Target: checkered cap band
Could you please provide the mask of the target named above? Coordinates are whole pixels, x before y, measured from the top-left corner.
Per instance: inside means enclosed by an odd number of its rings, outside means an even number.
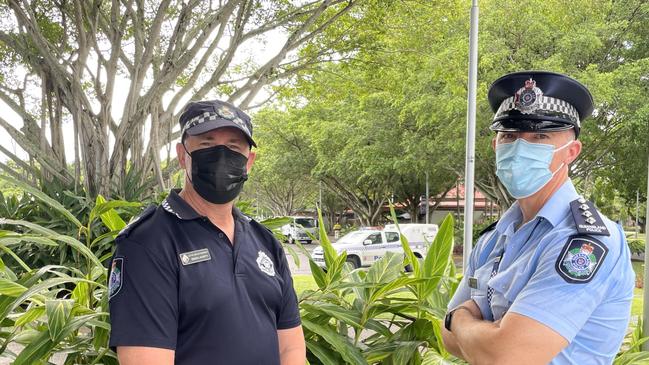
[[[541,96],[540,101],[537,108],[534,112],[534,114],[545,114],[553,116],[559,114],[568,118],[575,123],[577,127],[580,127],[580,123],[579,114],[574,106],[563,100],[546,96]],[[501,104],[496,114],[494,119],[498,119],[509,114],[510,111],[518,109],[515,104],[515,97],[512,96],[504,100]]]
[[[219,119],[229,119],[216,114],[208,112],[204,112],[204,113],[193,118],[187,121],[183,127],[181,133],[184,137],[185,132],[189,129],[195,126],[209,121],[213,121]],[[236,117],[231,120],[243,129],[246,134],[250,135],[250,130],[240,118]]]

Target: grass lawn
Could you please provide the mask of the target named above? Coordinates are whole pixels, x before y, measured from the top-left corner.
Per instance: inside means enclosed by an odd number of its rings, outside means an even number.
[[[639,288],[634,288],[634,298],[632,304],[632,315],[641,315],[643,307],[643,289]],[[638,261],[632,261],[633,268],[636,274],[636,278],[642,278],[643,276],[644,262]]]
[[[295,290],[298,296],[302,292],[309,289],[313,290],[317,290],[317,286],[311,274],[299,274],[297,275],[293,275],[293,283]]]

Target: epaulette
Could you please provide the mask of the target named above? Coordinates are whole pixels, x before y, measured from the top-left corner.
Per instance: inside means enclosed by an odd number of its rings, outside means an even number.
[[[116,239],[121,239],[127,237],[133,229],[144,221],[151,217],[155,211],[157,207],[154,205],[149,205],[141,214],[131,219],[131,221],[121,230]]]
[[[591,202],[581,197],[570,203],[571,212],[576,225],[577,230],[579,234],[590,235],[598,235],[609,236],[610,234],[602,218],[592,202]]]
[[[487,227],[481,231],[479,232],[478,237],[479,237],[492,230],[495,229],[496,226],[498,222],[498,220],[496,220],[496,221],[492,223]]]

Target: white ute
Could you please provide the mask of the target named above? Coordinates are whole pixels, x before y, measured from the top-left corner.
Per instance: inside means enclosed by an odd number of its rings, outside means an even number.
[[[361,230],[348,233],[336,242],[332,244],[338,254],[346,250],[347,254],[347,261],[355,268],[371,266],[376,261],[382,258],[388,252],[392,252],[400,254],[404,253],[399,237],[399,234],[394,225],[389,225],[383,230]],[[407,238],[412,251],[417,257],[421,258],[425,257],[428,246],[434,238],[438,229],[437,225],[431,224],[404,224],[399,226],[402,233]],[[326,268],[323,251],[321,246],[315,248],[312,254],[312,258],[317,265],[323,268]]]

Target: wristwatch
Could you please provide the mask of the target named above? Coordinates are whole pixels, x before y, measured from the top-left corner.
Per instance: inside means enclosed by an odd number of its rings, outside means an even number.
[[[452,317],[455,311],[459,310],[460,309],[464,309],[470,312],[471,314],[471,310],[468,307],[461,305],[447,312],[445,316],[444,322],[444,326],[450,333],[451,331],[451,327]]]

